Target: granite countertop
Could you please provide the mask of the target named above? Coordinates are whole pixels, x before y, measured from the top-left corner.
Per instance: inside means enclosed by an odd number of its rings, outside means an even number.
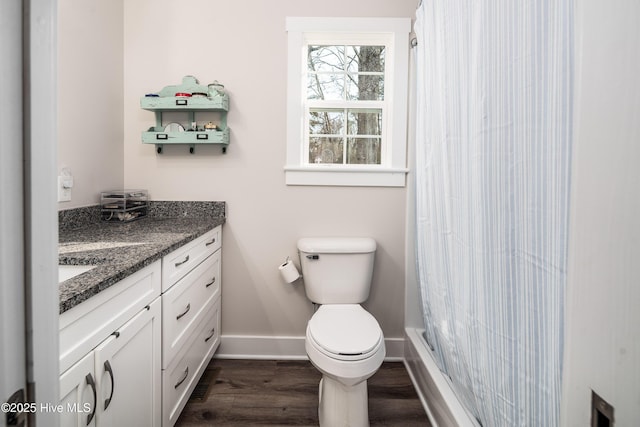
[[[204,215],[167,217],[150,215],[144,218],[127,223],[117,223],[89,222],[71,227],[61,226],[59,232],[59,265],[95,265],[96,267],[59,284],[60,314],[68,310],[139,270],[149,265],[183,245],[225,222],[223,206],[222,215],[216,216]]]

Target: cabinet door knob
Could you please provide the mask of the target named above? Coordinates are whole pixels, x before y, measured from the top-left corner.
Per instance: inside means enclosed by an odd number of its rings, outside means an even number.
[[[215,328],[212,328],[211,333],[208,337],[206,337],[204,341],[207,342],[215,335]]]
[[[190,310],[190,303],[189,303],[186,308],[184,312],[183,312],[177,316],[176,315],[176,320],[178,320],[180,319],[187,314]]]
[[[184,374],[183,378],[174,385],[174,389],[176,389],[187,379],[189,370],[189,367],[187,366],[184,372]]]
[[[95,382],[91,373],[89,373],[86,377],[86,383],[91,386],[93,397],[93,402],[94,402],[92,411],[87,418],[87,422],[86,425],[89,425],[93,419],[94,418],[97,404],[97,395],[96,386]]]
[[[216,282],[216,278],[214,276],[211,281],[204,286],[207,288],[212,285]]]
[[[176,267],[180,267],[178,266],[182,265],[188,261],[189,261],[189,255],[187,255],[183,261],[178,262],[173,265]]]
[[[214,237],[210,242],[206,242],[205,245],[208,246],[216,242],[216,238]]]
[[[104,363],[104,368],[107,373],[109,373],[111,381],[111,392],[109,398],[105,399],[104,410],[106,410],[109,406],[113,396],[115,385],[114,380],[114,376],[112,368],[109,361],[107,359]]]

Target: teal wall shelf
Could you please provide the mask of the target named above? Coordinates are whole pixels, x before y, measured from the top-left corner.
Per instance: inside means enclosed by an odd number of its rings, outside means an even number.
[[[142,133],[142,143],[155,144],[157,149],[158,154],[162,154],[162,145],[167,144],[185,144],[190,145],[190,153],[194,152],[195,145],[200,144],[217,144],[222,145],[223,153],[226,153],[226,149],[229,142],[229,129],[209,131],[194,131],[166,132],[161,128],[157,130],[154,126],[147,131]]]
[[[190,153],[194,153],[196,145],[207,144],[216,144],[222,146],[222,152],[226,153],[229,142],[230,130],[227,126],[227,114],[229,107],[229,97],[224,91],[222,85],[215,83],[208,86],[200,85],[194,76],[185,76],[181,85],[166,86],[159,93],[147,95],[140,99],[140,105],[142,109],[155,112],[155,125],[142,133],[142,143],[155,144],[157,153],[162,154],[163,146],[169,144],[181,144],[188,145]],[[176,130],[174,123],[168,127],[163,121],[163,113],[185,113],[185,127],[181,123]],[[215,126],[211,121],[206,125],[198,121],[197,112],[219,112],[220,117]],[[213,126],[212,130],[204,128],[208,126]],[[186,94],[187,96],[176,96],[176,94]],[[196,128],[191,128],[195,122]]]
[[[173,96],[169,97],[142,97],[140,102],[143,109],[151,111],[187,111],[191,110],[216,111],[228,111],[229,107],[229,99],[227,93],[213,97],[177,97]]]

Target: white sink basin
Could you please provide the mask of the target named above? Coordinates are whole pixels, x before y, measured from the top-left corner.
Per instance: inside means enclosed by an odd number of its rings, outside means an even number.
[[[88,271],[96,267],[94,266],[95,265],[59,265],[58,273],[58,282],[61,283]]]

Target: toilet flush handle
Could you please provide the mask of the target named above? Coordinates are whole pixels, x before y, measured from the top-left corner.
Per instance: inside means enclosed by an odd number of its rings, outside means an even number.
[[[319,259],[319,255],[315,254],[311,254],[313,255],[306,255],[307,258],[311,260],[317,260]]]

